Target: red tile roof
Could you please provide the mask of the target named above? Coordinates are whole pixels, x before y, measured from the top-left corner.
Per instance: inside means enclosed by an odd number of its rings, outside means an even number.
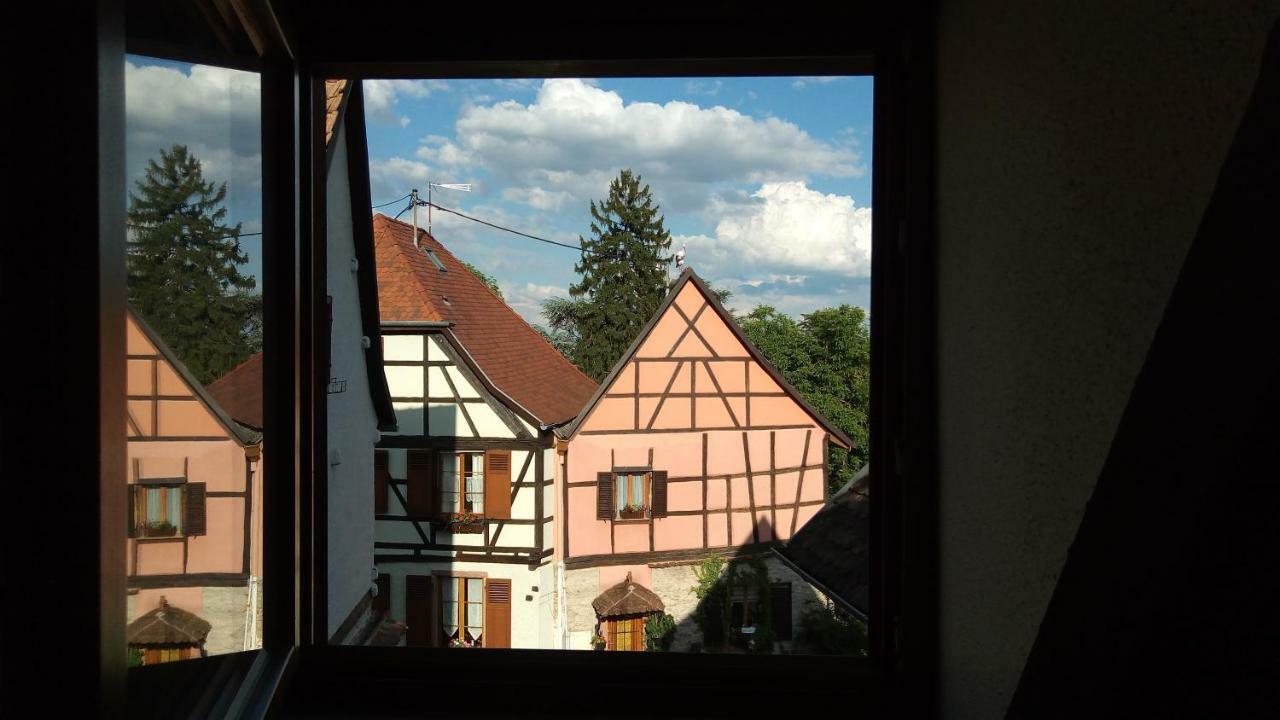
[[[263,429],[263,355],[260,351],[205,387],[207,391],[226,412],[232,418],[238,422],[258,430]]]
[[[596,383],[570,363],[533,328],[423,228],[419,228],[419,245],[433,251],[448,272],[440,272],[425,253],[413,246],[412,226],[377,213],[373,219],[381,321],[444,321],[452,323],[451,331],[491,383],[544,424],[560,423],[575,417],[596,389]]]
[[[325,142],[327,147],[337,124],[347,83],[345,79],[325,80],[325,110],[326,114],[325,133]]]

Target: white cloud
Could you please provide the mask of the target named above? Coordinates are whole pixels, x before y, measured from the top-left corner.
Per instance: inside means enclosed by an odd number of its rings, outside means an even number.
[[[589,199],[603,197],[609,182],[623,166],[636,170],[651,185],[660,205],[675,212],[703,206],[714,184],[732,182],[765,183],[822,176],[847,177],[865,173],[865,166],[855,150],[816,139],[794,124],[777,118],[755,118],[721,106],[704,107],[684,101],[626,103],[619,94],[577,79],[544,80],[531,104],[508,100],[489,105],[464,106],[457,118],[455,139],[431,138],[418,149],[417,158],[437,164],[462,169],[490,171],[497,185],[535,196],[539,193],[565,193],[584,206]]]
[[[375,201],[379,201],[383,198],[389,199],[402,196],[408,193],[410,189],[416,187],[425,193],[431,168],[425,163],[398,157],[394,157],[384,160],[370,160],[370,177],[371,193]],[[388,206],[386,210],[391,210],[393,215],[401,208]]]
[[[509,188],[503,191],[503,199],[524,204],[539,210],[557,212],[568,202],[574,198],[570,193],[562,191],[548,191],[539,187],[528,187],[524,188]]]
[[[708,82],[690,80],[685,83],[684,89],[687,94],[698,95],[714,96],[718,95],[723,86],[723,81],[718,79],[713,82],[707,81]]]
[[[790,269],[860,277],[869,276],[871,253],[871,207],[856,207],[850,196],[826,194],[810,189],[802,182],[765,183],[747,203],[729,203],[717,198],[712,201],[712,211],[721,213],[713,236],[699,235],[673,237],[675,243],[687,244],[689,262],[696,267],[701,263],[728,268],[761,265],[774,269]],[[785,279],[790,274],[773,272],[772,277]]]
[[[545,323],[541,309],[542,302],[551,297],[568,297],[568,289],[552,285],[543,285],[527,282],[522,285],[510,283],[500,283],[505,301],[531,324]]]
[[[450,86],[443,80],[390,80],[372,79],[363,81],[363,86],[366,114],[371,121],[381,124],[407,126],[410,121],[409,117],[396,113],[396,106],[401,96],[419,100],[428,97],[434,92],[448,91]]]
[[[126,161],[130,192],[144,173],[148,162],[175,144],[185,145],[200,162],[205,179],[216,184],[227,183],[228,222],[259,217],[261,210],[260,90],[258,74],[195,64],[188,71],[166,66],[144,65],[125,60]]]
[[[812,85],[829,84],[843,79],[843,76],[807,76],[798,78],[792,82],[792,87],[796,89],[802,89],[808,85]]]

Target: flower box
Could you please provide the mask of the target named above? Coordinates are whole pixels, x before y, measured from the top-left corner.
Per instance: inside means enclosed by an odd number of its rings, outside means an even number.
[[[166,521],[160,522],[146,523],[142,525],[142,531],[139,536],[148,538],[161,537],[172,537],[176,535],[177,529],[175,525]]]
[[[648,507],[641,505],[628,505],[619,509],[619,519],[646,519],[648,515]]]
[[[443,516],[439,523],[443,531],[458,534],[472,534],[483,533],[485,522],[483,514],[464,512],[462,513],[448,513]]]

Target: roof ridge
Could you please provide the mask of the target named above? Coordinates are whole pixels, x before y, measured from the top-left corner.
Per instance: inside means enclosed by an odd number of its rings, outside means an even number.
[[[492,295],[506,311],[521,321],[537,339],[555,351],[555,357],[568,368],[594,384],[594,380],[570,361],[519,313],[507,303],[505,299],[496,293],[473,272],[467,271],[476,284]],[[447,255],[453,260],[467,269],[463,262],[428,230],[418,228],[422,233],[439,247],[441,252]],[[380,216],[393,223],[408,228],[412,234],[412,225],[379,213]],[[423,286],[414,271],[414,281],[423,292],[424,299],[429,297],[427,291]],[[399,242],[395,242],[403,258],[407,259],[408,250]],[[435,309],[434,303],[430,303],[428,298],[428,303]],[[445,315],[437,310],[437,315]]]

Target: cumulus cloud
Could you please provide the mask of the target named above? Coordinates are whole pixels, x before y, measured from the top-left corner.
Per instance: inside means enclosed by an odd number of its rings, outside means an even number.
[[[210,66],[194,65],[185,70],[169,66],[145,65],[127,59],[125,67],[126,95],[126,163],[130,186],[142,177],[148,162],[175,144],[183,144],[200,160],[205,178],[219,184],[227,181],[228,221],[255,220],[261,215],[260,88],[258,74]]]
[[[574,198],[570,193],[563,191],[548,191],[539,187],[528,187],[524,188],[509,188],[503,191],[503,199],[524,204],[539,210],[557,212],[568,202]]]
[[[542,285],[529,282],[522,285],[511,283],[500,283],[507,304],[528,321],[532,324],[538,324],[545,323],[542,313],[542,302],[551,297],[568,297],[568,289],[552,285]]]
[[[626,101],[618,94],[577,79],[544,80],[531,104],[508,100],[489,105],[464,106],[456,120],[454,139],[426,138],[416,157],[442,166],[490,171],[500,186],[526,191],[529,197],[540,197],[534,189],[547,193],[568,193],[577,203],[603,196],[609,180],[623,167],[631,167],[652,185],[662,207],[677,210],[702,206],[715,183],[745,182],[758,183],[811,178],[815,176],[850,177],[866,172],[861,158],[854,149],[815,138],[794,124],[777,118],[755,118],[722,106],[706,107],[675,100],[662,104]]]
[[[870,274],[871,244],[871,207],[857,207],[849,196],[822,193],[811,189],[803,182],[764,183],[745,203],[730,203],[717,198],[712,201],[711,212],[721,213],[713,235],[675,236],[674,241],[688,246],[690,262],[696,265],[703,258],[716,267],[747,267],[759,265],[775,269],[786,269],[864,277]],[[792,275],[773,272],[773,283]]]
[[[366,114],[371,121],[384,125],[393,125],[408,126],[410,118],[396,112],[396,106],[400,96],[423,100],[434,92],[448,91],[449,87],[445,81],[437,80],[389,80],[373,79],[363,81],[363,86]]]

